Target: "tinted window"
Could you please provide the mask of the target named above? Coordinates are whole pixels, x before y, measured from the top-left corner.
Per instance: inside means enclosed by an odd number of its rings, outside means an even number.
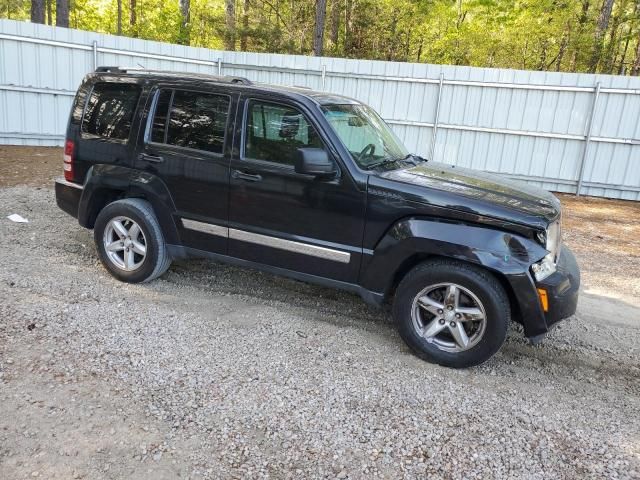
[[[247,114],[247,129],[245,137],[245,154],[247,158],[270,161],[293,166],[295,160],[296,150],[303,147],[311,147],[322,148],[322,143],[315,129],[307,121],[302,113],[296,109],[291,107],[256,101],[250,101]]]
[[[193,92],[175,91],[169,117],[166,143],[173,145],[219,153],[223,152],[225,130],[229,107],[229,98],[224,96]]]
[[[140,91],[140,87],[136,85],[103,83],[98,83],[94,87],[88,100],[82,123],[82,132],[108,138],[123,140],[128,140],[132,121]]]
[[[92,86],[84,85],[79,88],[79,89],[74,100],[71,117],[72,119],[72,123],[79,125],[81,124],[84,112],[86,101]]]
[[[159,143],[165,143],[166,123],[167,116],[172,94],[172,90],[161,90],[158,97],[153,122],[152,128],[151,141]]]

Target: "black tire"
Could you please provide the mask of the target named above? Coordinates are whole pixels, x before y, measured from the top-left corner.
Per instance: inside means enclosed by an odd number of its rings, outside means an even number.
[[[164,273],[169,267],[172,260],[168,253],[160,226],[151,206],[147,201],[135,198],[119,200],[111,203],[102,209],[97,218],[94,227],[94,238],[101,261],[107,270],[117,279],[129,283],[138,283],[151,281]],[[146,252],[139,266],[132,270],[124,270],[114,263],[107,254],[104,242],[104,236],[110,222],[117,217],[126,217],[137,223],[144,236]]]
[[[505,340],[510,319],[510,306],[508,296],[499,282],[490,272],[476,266],[449,260],[433,260],[418,265],[405,276],[398,286],[393,303],[393,315],[401,337],[418,356],[426,361],[453,368],[465,368],[481,364],[493,356],[500,348]],[[481,302],[485,312],[484,332],[475,345],[466,350],[456,352],[444,351],[437,345],[421,336],[414,325],[412,314],[414,300],[427,286],[443,284],[444,283],[453,283],[465,288],[476,296]]]

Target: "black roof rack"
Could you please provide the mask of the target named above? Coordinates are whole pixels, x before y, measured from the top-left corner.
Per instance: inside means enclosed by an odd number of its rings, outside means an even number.
[[[154,70],[136,67],[130,68],[129,67],[125,68],[117,66],[100,66],[95,69],[95,73],[109,73],[124,74],[128,73],[147,74],[155,74],[175,76],[183,76],[197,78],[209,79],[215,81],[222,82],[245,85],[252,85],[253,83],[248,79],[244,77],[234,76],[219,76],[207,74],[184,72],[180,72],[161,70]]]
[[[103,73],[107,72],[112,73],[126,73],[127,70],[116,66],[98,66],[100,67],[96,67],[95,72],[98,73]]]

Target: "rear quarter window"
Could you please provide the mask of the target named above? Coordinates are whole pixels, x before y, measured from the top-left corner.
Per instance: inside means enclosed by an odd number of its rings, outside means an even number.
[[[88,99],[82,122],[81,130],[83,134],[99,136],[105,138],[123,141],[128,140],[134,115],[141,90],[138,85],[114,83],[96,83],[91,92]]]

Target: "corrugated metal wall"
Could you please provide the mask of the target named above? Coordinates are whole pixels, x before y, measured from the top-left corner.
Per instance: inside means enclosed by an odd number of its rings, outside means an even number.
[[[520,178],[554,191],[575,192],[582,170],[583,178],[581,194],[640,200],[640,78],[633,77],[524,71],[268,54],[229,52],[181,46],[0,19],[0,144],[60,145],[73,95],[83,76],[97,65],[138,66],[148,68],[244,76],[254,81],[309,87],[354,97],[374,107],[393,128],[411,151],[437,160]]]

